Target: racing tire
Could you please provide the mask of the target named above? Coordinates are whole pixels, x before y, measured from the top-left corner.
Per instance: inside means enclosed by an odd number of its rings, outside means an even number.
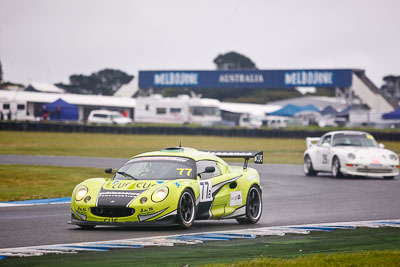
[[[316,176],[318,172],[314,170],[311,159],[308,154],[304,157],[303,170],[304,174],[307,176]]]
[[[95,225],[78,225],[79,227],[85,230],[91,230],[95,228]]]
[[[178,206],[177,216],[177,220],[180,226],[186,229],[190,228],[194,223],[196,210],[196,206],[194,196],[192,192],[187,189],[182,192],[182,193],[179,199]]]
[[[260,188],[256,185],[254,185],[250,187],[247,197],[246,204],[246,211],[245,218],[236,218],[237,222],[240,224],[253,224],[257,223],[260,219],[262,214],[262,194]]]
[[[344,177],[344,176],[340,169],[341,169],[340,161],[336,156],[333,158],[331,172],[332,172],[332,176],[336,178],[340,178]]]

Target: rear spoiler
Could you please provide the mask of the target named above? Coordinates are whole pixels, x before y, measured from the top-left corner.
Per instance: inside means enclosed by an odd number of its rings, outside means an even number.
[[[258,164],[262,164],[263,162],[263,151],[206,151],[204,152],[210,153],[221,158],[244,158],[245,160],[244,164],[243,169],[247,169],[248,162],[250,158],[254,158],[254,163]]]
[[[306,144],[307,148],[309,148],[313,145],[315,145],[318,141],[319,143],[320,137],[307,137],[306,140]]]

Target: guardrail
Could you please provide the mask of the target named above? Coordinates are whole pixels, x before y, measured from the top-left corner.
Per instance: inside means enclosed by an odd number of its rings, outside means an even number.
[[[320,137],[328,131],[326,130],[294,130],[272,129],[256,129],[234,128],[199,127],[177,126],[141,126],[137,125],[127,126],[114,126],[77,124],[56,122],[24,122],[4,121],[0,123],[0,130],[25,131],[66,132],[97,133],[126,134],[154,134],[177,135],[215,136],[238,137],[251,137],[274,138],[295,138]],[[400,133],[396,132],[371,132],[378,141],[382,140],[391,141],[400,141]]]

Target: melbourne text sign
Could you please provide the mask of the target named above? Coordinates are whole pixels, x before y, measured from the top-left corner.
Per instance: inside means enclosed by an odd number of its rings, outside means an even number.
[[[321,70],[315,69],[310,70],[260,70],[238,71],[186,71],[176,70],[154,71],[139,71],[139,88],[155,88],[159,87],[166,88],[182,87],[201,88],[274,88],[297,87],[350,87],[352,83],[352,70],[348,69]]]

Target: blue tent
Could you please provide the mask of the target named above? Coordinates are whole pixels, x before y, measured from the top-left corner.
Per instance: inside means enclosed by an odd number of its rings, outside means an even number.
[[[326,106],[321,112],[321,115],[333,114],[333,115],[337,113],[337,112],[333,107],[329,105],[330,106]]]
[[[400,108],[397,109],[391,112],[383,114],[382,117],[384,119],[400,119]]]
[[[49,113],[51,121],[52,120],[78,120],[79,118],[79,111],[77,106],[72,104],[70,104],[64,101],[60,98],[54,102],[46,105],[47,110]]]
[[[290,104],[289,104],[287,105],[286,105],[282,108],[274,112],[266,114],[268,115],[275,116],[281,116],[292,117],[297,113],[301,111],[314,111],[319,112],[318,108],[313,105],[302,106],[298,106]]]
[[[348,107],[345,109],[341,111],[336,113],[336,116],[339,117],[348,117],[350,112],[350,111],[354,109],[355,108],[351,106],[349,107]]]

